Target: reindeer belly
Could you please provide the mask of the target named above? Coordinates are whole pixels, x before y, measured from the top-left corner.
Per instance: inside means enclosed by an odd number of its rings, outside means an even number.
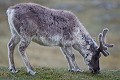
[[[61,40],[60,36],[56,35],[54,36],[48,37],[40,36],[42,37],[35,36],[32,38],[32,42],[33,41],[41,45],[48,46],[58,46],[60,43],[60,38]]]

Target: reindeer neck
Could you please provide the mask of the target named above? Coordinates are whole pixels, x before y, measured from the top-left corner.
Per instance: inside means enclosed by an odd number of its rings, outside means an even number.
[[[85,28],[82,28],[81,32],[82,40],[81,38],[82,41],[81,46],[82,44],[83,48],[88,50],[91,49],[89,50],[93,49],[97,49],[98,47],[97,43],[95,41],[88,32]]]

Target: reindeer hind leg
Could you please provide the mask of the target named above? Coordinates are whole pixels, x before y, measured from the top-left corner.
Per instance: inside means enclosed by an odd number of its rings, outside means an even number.
[[[14,55],[14,50],[16,46],[19,42],[20,41],[20,37],[16,34],[14,34],[13,36],[12,34],[10,41],[9,40],[7,47],[8,45],[8,55],[9,65],[9,69],[12,73],[16,73],[17,72],[15,66],[14,61],[14,57],[13,53]]]
[[[33,71],[32,67],[29,62],[28,58],[25,51],[28,46],[30,43],[30,39],[28,38],[24,39],[21,39],[19,47],[19,52],[22,58],[25,65],[27,69],[27,72],[31,74],[31,75],[35,75],[36,72]]]

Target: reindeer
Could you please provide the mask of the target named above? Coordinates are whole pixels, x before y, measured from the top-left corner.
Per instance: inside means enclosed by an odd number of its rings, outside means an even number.
[[[44,46],[58,46],[60,47],[68,62],[69,67],[69,71],[76,72],[82,72],[82,71],[78,66],[76,63],[75,58],[73,51],[73,49],[77,50],[83,57],[85,62],[89,69],[91,73],[99,73],[100,69],[99,64],[99,59],[101,55],[100,52],[105,56],[107,56],[111,53],[108,52],[108,48],[111,47],[113,47],[113,44],[106,44],[105,39],[106,34],[108,30],[107,28],[104,29],[102,33],[99,34],[99,40],[100,46],[98,46],[94,39],[91,36],[79,20],[72,12],[64,10],[58,10],[52,9],[42,6],[38,4],[32,3],[21,3],[14,6],[11,6],[7,11],[9,25],[11,33],[11,38],[8,44],[8,53],[9,65],[9,69],[12,73],[16,73],[17,71],[14,64],[14,55],[13,57],[15,47],[19,42],[19,48],[18,46],[19,52],[27,69],[27,72],[32,75],[35,75],[36,72],[35,72],[30,64],[25,51],[26,49],[29,45],[31,41],[32,41]]]

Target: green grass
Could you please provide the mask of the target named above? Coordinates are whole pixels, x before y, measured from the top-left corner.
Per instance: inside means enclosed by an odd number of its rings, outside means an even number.
[[[93,2],[90,2],[94,0],[15,0],[9,0],[12,1],[8,3],[7,0],[0,0],[2,4],[2,2],[6,3],[6,5],[1,5],[0,17],[0,66],[6,66],[8,65],[7,50],[7,43],[10,38],[10,31],[8,27],[7,15],[5,13],[8,7],[16,3],[23,2],[33,2],[38,3],[45,6],[52,8],[64,9],[64,7],[67,7],[66,10],[69,10],[76,14],[81,22],[85,26],[88,31],[97,42],[97,35],[101,32],[104,27],[108,27],[110,30],[107,36],[107,42],[115,44],[115,47],[110,49],[111,56],[110,54],[110,56],[106,58],[103,55],[100,60],[101,70],[101,74],[95,75],[91,74],[87,71],[86,71],[82,73],[73,73],[67,71],[69,70],[65,69],[60,69],[40,68],[35,68],[35,71],[38,73],[34,76],[28,75],[25,70],[25,68],[19,68],[20,71],[16,74],[12,74],[5,68],[4,67],[0,68],[0,80],[120,80],[120,70],[118,71],[113,71],[109,70],[103,71],[103,69],[120,69],[120,61],[119,63],[120,57],[120,36],[119,38],[120,32],[120,26],[119,28],[120,23],[120,19],[117,20],[113,18],[112,20],[104,21],[104,19],[103,17],[108,14],[114,14],[112,15],[118,14],[120,13],[120,9],[118,8],[109,9],[107,10],[103,8],[98,8],[91,3]],[[42,66],[59,67],[63,67],[67,66],[66,63],[67,65],[66,61],[58,48],[49,48],[41,46],[35,45],[37,44],[32,43],[27,50],[27,54],[32,65],[37,66]],[[15,60],[16,66],[20,67],[21,65],[22,67],[23,63],[18,52],[18,49],[16,49],[15,52]],[[78,54],[74,53],[76,54],[76,59],[81,67],[84,68],[84,63],[80,63],[81,59],[82,61],[82,56],[81,58],[78,52]],[[120,3],[120,0],[100,0],[104,3],[105,2],[111,2],[115,3],[116,2]],[[82,5],[83,10],[79,11],[76,11],[77,5],[79,8],[79,4],[80,6]],[[63,5],[63,8],[58,8],[57,4],[58,5]],[[53,64],[54,62],[54,66]]]
[[[0,69],[0,80],[120,80],[120,70],[116,71],[118,70],[114,70],[110,71],[112,70],[105,70],[100,72],[102,73],[98,74],[92,74],[87,71],[81,73],[77,72],[76,73],[70,72],[69,73],[67,69],[60,68],[62,69],[48,68],[44,67],[40,68],[34,68],[37,73],[35,76],[32,76],[27,73],[26,74],[25,68],[18,68],[18,70],[21,70],[19,72],[15,74],[11,73],[6,69],[8,68],[2,67]]]

